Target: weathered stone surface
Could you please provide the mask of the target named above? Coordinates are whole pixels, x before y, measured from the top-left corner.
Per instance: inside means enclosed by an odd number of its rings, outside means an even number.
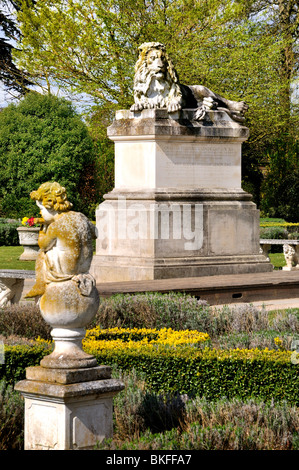
[[[105,202],[100,205],[97,212],[97,225],[99,234],[96,251],[91,268],[93,276],[100,282],[107,282],[149,279],[161,279],[213,275],[272,271],[272,266],[260,252],[259,227],[259,213],[249,194],[241,190],[230,191],[212,190],[158,190],[156,191],[127,191],[115,190],[105,196]]]
[[[38,241],[39,227],[17,227],[20,245],[24,246],[24,252],[20,256],[19,260],[28,260],[26,261],[36,260],[38,255],[39,250]]]
[[[21,392],[25,399],[25,450],[71,450],[76,449],[81,450],[92,449],[105,438],[112,437],[113,431],[113,396],[125,387],[122,382],[111,378],[105,378],[99,379],[99,375],[109,375],[109,370],[98,367],[94,370],[64,371],[44,371],[38,367],[27,370],[27,376],[33,379],[20,381],[14,388]],[[80,381],[83,377],[91,377],[93,372],[98,379],[94,380]],[[73,380],[79,376],[80,380],[74,384]],[[65,380],[69,383],[60,383]]]
[[[241,189],[241,143],[249,137],[248,129],[230,118],[225,111],[208,111],[205,121],[191,121],[194,113],[191,109],[180,111],[184,118],[176,120],[170,117],[165,110],[161,109],[142,110],[137,118],[131,111],[121,111],[117,113],[115,121],[107,130],[109,138],[115,142],[115,188],[120,189],[179,188],[197,189],[202,188],[221,189]]]
[[[27,270],[16,270],[2,269],[0,272],[0,307],[4,307],[19,302],[22,296],[24,288],[24,281],[27,279],[35,279],[35,272]]]
[[[283,266],[283,271],[290,271],[299,269],[299,240],[285,239],[261,239],[260,241],[261,251],[267,259],[269,259],[268,254],[270,250],[272,245],[282,245],[286,263],[286,266]]]
[[[140,136],[155,136],[156,138],[169,137],[173,139],[192,136],[202,141],[206,140],[215,139],[223,142],[232,139],[238,139],[241,143],[249,138],[249,129],[245,126],[235,121],[229,116],[225,110],[213,110],[207,111],[204,121],[194,121],[194,110],[190,109],[181,110],[175,114],[169,114],[166,109],[147,109],[140,112],[133,112],[125,110],[116,111],[115,119],[112,125],[108,127],[107,132],[108,137],[112,140],[118,141],[120,137],[130,136],[132,138]]]
[[[165,109],[145,109],[140,112],[122,110],[117,112],[114,122],[108,129],[108,135],[115,143],[115,189],[103,197],[105,201],[97,208],[96,215],[98,235],[95,255],[91,267],[91,272],[98,282],[159,279],[226,274],[272,271],[272,266],[260,251],[259,238],[259,213],[250,195],[241,189],[241,144],[249,135],[249,131],[243,124],[234,120],[224,109],[207,110],[203,120],[195,120],[195,109],[182,109],[176,113],[170,113]]]
[[[97,365],[97,361],[95,357],[85,352],[82,347],[82,341],[85,335],[85,328],[53,328],[51,332],[54,342],[54,351],[50,354],[45,356],[41,361],[41,366],[52,369],[74,369],[78,368],[83,369],[90,367],[94,367]]]
[[[16,385],[15,389],[21,392],[25,396],[34,395],[34,396],[51,398],[74,399],[80,397],[84,399],[89,396],[94,397],[107,394],[114,394],[120,391],[124,388],[122,383],[115,379],[102,379],[100,380],[96,380],[85,382],[81,382],[68,384],[50,383],[42,381],[28,380],[21,381]]]
[[[31,367],[26,368],[26,380],[45,382],[56,384],[69,384],[83,382],[88,382],[96,380],[109,379],[111,378],[111,367],[102,365],[101,366],[91,367],[85,369],[79,368],[81,369],[51,369],[39,366]]]
[[[217,109],[224,107],[233,119],[239,122],[244,122],[244,114],[248,109],[248,105],[243,101],[233,101],[213,92],[206,87],[199,84],[191,85],[181,83],[171,60],[168,55],[164,44],[157,42],[147,42],[139,45],[139,56],[135,65],[134,88],[134,103],[129,110],[138,112],[144,109],[153,109],[166,108],[169,113],[174,114],[187,108],[191,108],[195,111],[194,116],[194,121],[200,121],[205,119],[208,111],[212,109]]]
[[[67,199],[65,189],[60,184],[47,182],[40,186],[38,190],[31,193],[31,198],[35,200],[41,212],[39,239],[40,250],[36,261],[35,284],[26,295],[26,298],[38,298],[42,316],[52,328],[51,334],[54,341],[54,351],[42,359],[39,367],[27,368],[26,379],[16,384],[15,389],[21,392],[25,400],[25,450],[52,450],[91,449],[101,440],[112,436],[113,422],[113,396],[125,387],[122,382],[112,379],[110,367],[98,366],[95,357],[86,353],[82,347],[82,340],[85,335],[85,327],[95,316],[99,303],[99,297],[94,278],[88,273],[93,253],[93,246],[92,242],[95,237],[95,227],[83,214],[69,210],[73,206]]]

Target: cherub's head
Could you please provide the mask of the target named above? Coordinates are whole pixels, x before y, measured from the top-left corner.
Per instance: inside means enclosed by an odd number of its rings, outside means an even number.
[[[54,211],[58,213],[65,212],[69,211],[72,207],[72,203],[67,200],[66,189],[56,182],[46,182],[41,185],[37,190],[30,193],[31,199],[36,201],[39,207],[41,205],[50,211]]]

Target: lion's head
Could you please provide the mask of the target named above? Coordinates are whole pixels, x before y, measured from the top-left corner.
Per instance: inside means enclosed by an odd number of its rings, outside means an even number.
[[[171,61],[166,52],[165,46],[157,42],[143,43],[139,48],[139,57],[135,66],[134,91],[134,104],[130,110],[137,111],[148,108],[166,108],[171,112],[181,109],[182,95],[177,74]]]

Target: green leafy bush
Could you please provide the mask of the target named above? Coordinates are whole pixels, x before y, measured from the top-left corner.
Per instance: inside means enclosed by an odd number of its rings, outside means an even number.
[[[152,394],[143,389],[142,382],[132,387],[132,381],[122,374],[122,378],[126,385],[126,389],[118,395],[115,401],[115,421],[114,438],[103,442],[99,447],[104,450],[212,450],[299,450],[299,420],[297,407],[293,407],[284,402],[280,403],[270,402],[266,403],[261,400],[252,398],[245,400],[235,398],[231,400],[223,397],[218,400],[209,400],[200,397],[190,398],[183,396],[176,396],[172,397]],[[128,390],[130,401],[126,398],[126,390]]]
[[[263,239],[288,239],[288,232],[285,228],[272,226],[273,227],[264,227],[260,228],[260,238]]]
[[[37,206],[30,200],[30,192],[36,189],[43,183],[47,181],[56,181],[66,187],[70,201],[74,204],[74,209],[84,212],[88,217],[90,200],[88,198],[89,193],[86,189],[85,170],[87,166],[92,165],[95,159],[94,145],[87,128],[68,100],[49,95],[44,96],[33,92],[27,95],[18,105],[11,104],[0,112],[0,163],[1,167],[0,182],[0,215],[19,218],[32,216],[38,214]],[[89,180],[88,186],[92,185]]]
[[[0,246],[18,246],[19,244],[19,239],[17,229],[20,225],[20,223],[16,221],[17,222],[11,222],[9,223],[4,220],[6,219],[0,219]]]
[[[23,337],[29,339],[36,339],[38,336],[46,340],[52,339],[50,334],[51,328],[44,320],[40,313],[39,308],[35,303],[31,303],[20,305],[14,304],[0,309],[0,334],[6,337],[13,336]]]
[[[24,403],[23,399],[19,393],[14,392],[13,387],[4,381],[0,381],[0,450],[22,450],[23,446],[24,413]]]
[[[24,379],[26,374],[26,367],[39,365],[42,358],[50,352],[50,346],[46,344],[25,344],[9,345],[5,344],[4,349],[4,364],[0,364],[0,380],[5,379],[7,383],[14,384],[18,381]]]
[[[289,405],[287,402],[263,401],[258,398],[251,398],[244,400],[237,398],[229,399],[225,397],[215,400],[210,400],[204,397],[189,397],[185,395],[158,395],[148,389],[145,385],[145,376],[137,374],[135,370],[125,373],[117,369],[112,376],[124,381],[125,389],[116,396],[114,400],[115,426],[113,439],[104,441],[99,448],[106,450],[120,449],[151,450],[246,450],[294,450],[299,448],[299,419],[297,407]]]
[[[102,300],[98,313],[93,323],[95,325],[100,325],[104,328],[116,327],[137,328],[172,328],[177,330],[186,329],[197,329],[201,330],[203,321],[208,321],[208,317],[209,307],[205,301],[199,300],[192,296],[181,293],[175,293],[171,292],[166,294],[156,293],[149,293],[132,295],[128,294],[124,295],[123,294],[115,295],[107,299]]]

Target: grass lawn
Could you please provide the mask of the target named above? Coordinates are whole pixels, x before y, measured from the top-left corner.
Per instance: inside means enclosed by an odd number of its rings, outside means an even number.
[[[0,246],[0,269],[12,269],[31,270],[35,270],[35,261],[20,261],[19,258],[21,254],[22,254],[24,250],[22,246]]]
[[[283,253],[269,253],[269,255],[271,262],[276,269],[280,268],[286,265],[285,258]]]
[[[20,261],[19,258],[23,251],[23,247],[19,246],[12,247],[4,246],[0,246],[0,269],[14,269],[35,270],[35,261]],[[271,262],[274,266],[277,270],[280,267],[285,266],[285,259],[283,253],[271,253],[269,254]]]

